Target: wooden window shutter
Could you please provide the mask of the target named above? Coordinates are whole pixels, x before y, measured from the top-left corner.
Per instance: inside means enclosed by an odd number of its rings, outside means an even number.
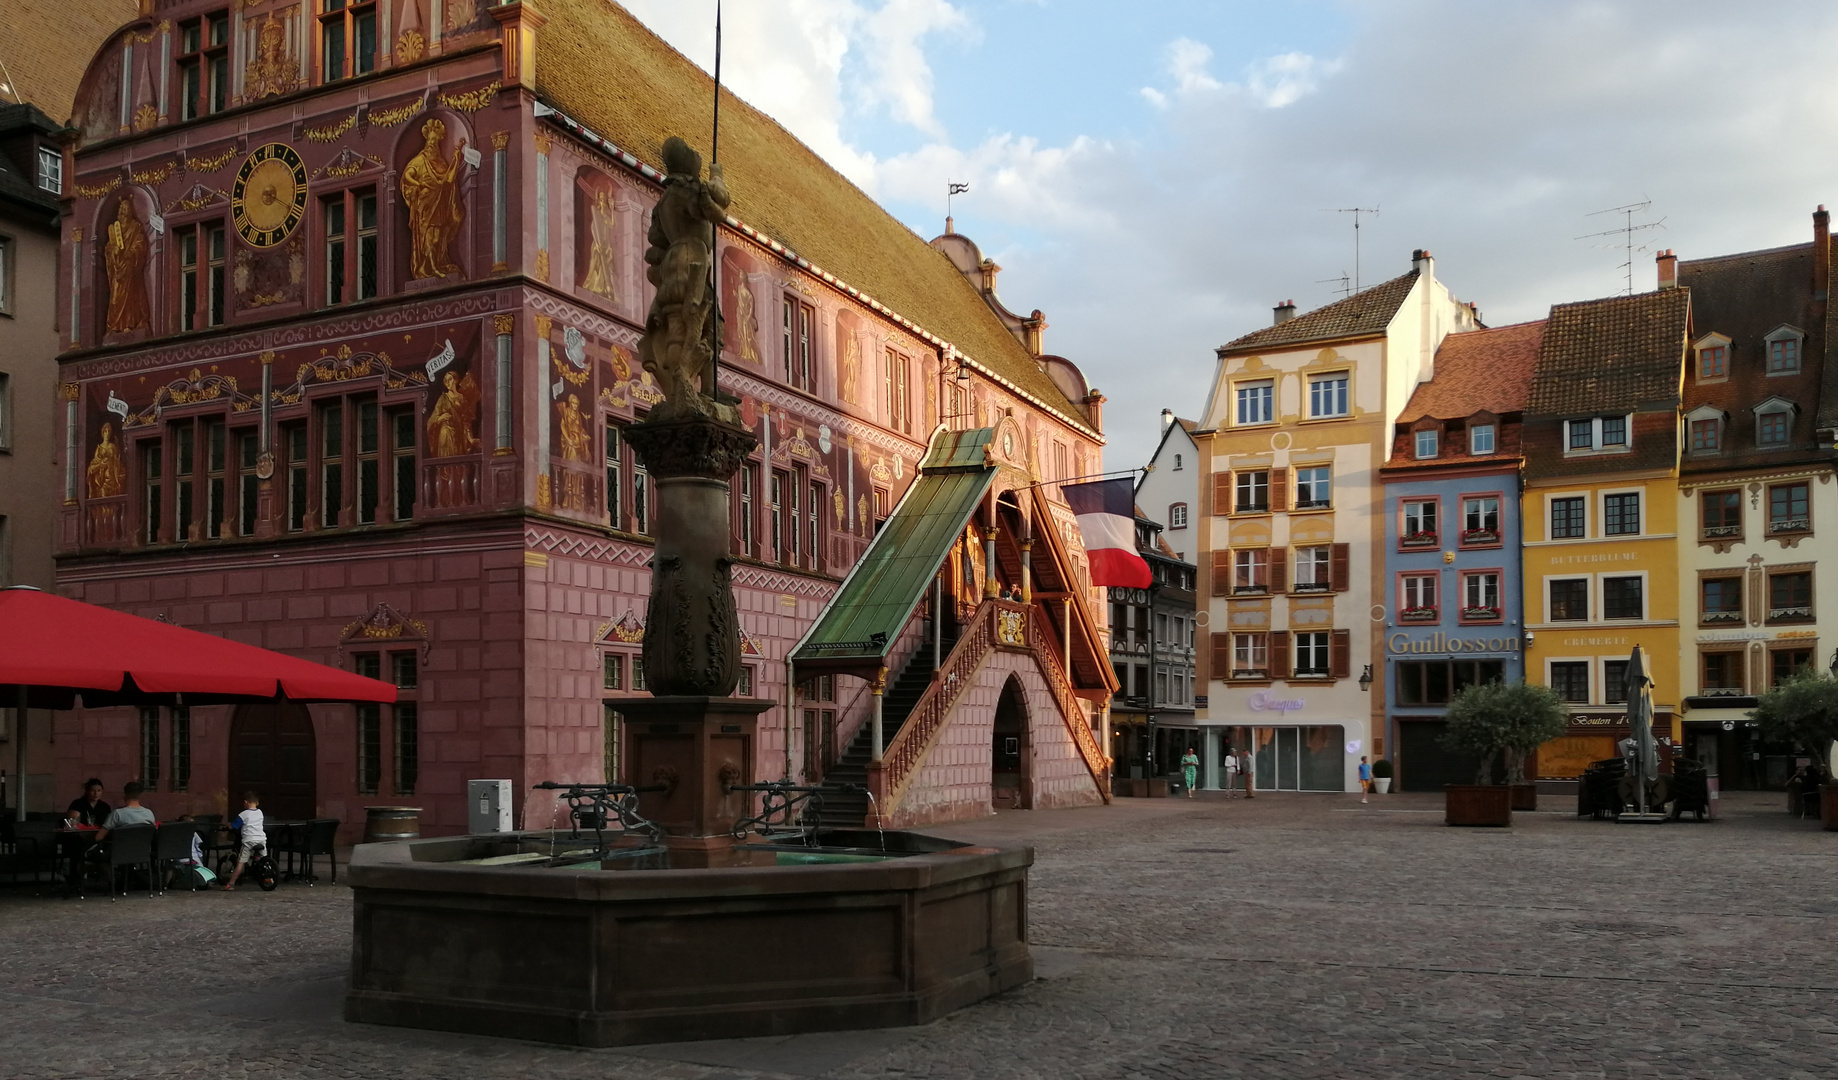
[[[1336,543],[1331,546],[1330,580],[1332,590],[1338,592],[1350,590],[1350,549],[1347,543]]]
[[[1289,548],[1285,547],[1273,547],[1268,550],[1268,591],[1273,594],[1286,592]]]
[[[1285,468],[1272,468],[1269,473],[1269,506],[1272,511],[1285,511],[1288,507],[1288,478],[1289,470]]]
[[[1272,631],[1269,635],[1268,652],[1269,674],[1272,679],[1288,679],[1291,674],[1291,633],[1287,631]]]
[[[1350,630],[1333,630],[1331,634],[1330,656],[1331,674],[1334,678],[1350,678],[1351,659],[1350,654]]]
[[[1215,596],[1228,596],[1231,592],[1232,568],[1232,553],[1228,550],[1221,549],[1212,551],[1211,576],[1211,594]]]
[[[1211,513],[1216,516],[1228,515],[1231,511],[1232,485],[1232,473],[1227,470],[1212,473],[1213,484]]]
[[[1231,642],[1229,633],[1215,633],[1211,633],[1211,663],[1210,678],[1216,680],[1225,680],[1229,675],[1231,668]]]

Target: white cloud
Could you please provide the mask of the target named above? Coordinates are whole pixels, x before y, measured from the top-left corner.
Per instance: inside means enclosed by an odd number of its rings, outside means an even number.
[[[868,77],[892,79],[872,100],[915,132],[910,150],[877,158],[851,147],[846,71],[874,41],[863,19],[893,6],[857,0],[783,0],[777,20],[759,18],[756,51],[777,64],[738,60],[732,83],[883,200],[923,206],[942,217],[942,178],[971,179],[980,227],[1020,238],[984,246],[1006,269],[1002,289],[1011,308],[1043,308],[1051,324],[1048,347],[1073,359],[1106,394],[1112,465],[1141,461],[1152,447],[1163,405],[1189,415],[1205,397],[1215,345],[1268,323],[1271,304],[1291,295],[1306,309],[1334,298],[1328,279],[1354,269],[1350,221],[1322,207],[1382,205],[1383,217],[1364,222],[1361,276],[1368,285],[1406,271],[1412,248],[1433,248],[1439,276],[1495,325],[1542,316],[1550,304],[1611,294],[1621,288],[1620,256],[1572,238],[1598,229],[1586,213],[1649,195],[1668,225],[1659,242],[1690,258],[1807,241],[1813,204],[1838,201],[1838,71],[1826,58],[1838,28],[1838,7],[1813,0],[1786,0],[1762,9],[1710,0],[1676,0],[1658,22],[1639,6],[1560,0],[1534,5],[1476,5],[1458,0],[1346,0],[1352,23],[1329,61],[1296,52],[1271,55],[1227,81],[1214,74],[1216,59],[1200,41],[1167,46],[1160,82],[1142,95],[1161,106],[1140,130],[1043,143],[1024,130],[986,135],[960,147],[931,127],[929,46],[941,35],[975,31],[916,6],[885,23],[913,52]],[[633,0],[634,10],[694,7],[683,0]],[[1651,256],[1640,256],[1635,288],[1652,288]],[[1050,86],[1032,107],[1053,109]]]

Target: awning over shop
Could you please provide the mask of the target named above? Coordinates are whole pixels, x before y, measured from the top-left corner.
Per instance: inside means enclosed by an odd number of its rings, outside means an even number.
[[[798,677],[821,671],[870,671],[880,667],[991,485],[997,470],[987,451],[993,437],[993,429],[937,432],[916,478],[791,658]]]
[[[198,705],[284,698],[299,702],[395,702],[397,690],[390,684],[246,644],[49,594],[30,587],[0,588],[0,708],[15,705],[22,690],[29,708],[72,708],[79,693],[85,707],[174,704]]]

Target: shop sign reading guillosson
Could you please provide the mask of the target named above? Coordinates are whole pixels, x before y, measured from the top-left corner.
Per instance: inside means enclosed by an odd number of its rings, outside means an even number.
[[[1387,653],[1397,654],[1501,653],[1505,652],[1518,653],[1521,649],[1521,638],[1516,635],[1493,637],[1456,637],[1439,632],[1413,640],[1409,634],[1398,632],[1389,635],[1386,640]]]

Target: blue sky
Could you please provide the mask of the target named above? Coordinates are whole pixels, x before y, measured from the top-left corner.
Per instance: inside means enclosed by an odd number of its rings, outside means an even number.
[[[1350,222],[1323,207],[1380,206],[1362,234],[1365,284],[1407,271],[1413,248],[1434,250],[1438,277],[1493,325],[1541,317],[1551,304],[1613,294],[1623,289],[1622,253],[1577,237],[1608,227],[1589,212],[1650,197],[1664,226],[1642,239],[1689,259],[1809,240],[1813,206],[1838,202],[1838,4],[1798,0],[1733,5],[1720,0],[1360,0],[1261,4],[1162,0],[728,0],[724,78],[734,91],[775,117],[925,237],[941,230],[946,179],[973,184],[956,205],[957,226],[1002,266],[1001,295],[1011,309],[1045,311],[1048,350],[1070,357],[1106,395],[1107,465],[1137,464],[1153,449],[1161,407],[1197,413],[1212,375],[1214,346],[1268,323],[1271,305],[1292,297],[1304,311],[1335,299],[1334,277],[1353,270]],[[649,26],[701,64],[711,61],[713,0],[624,0]],[[1653,287],[1652,251],[1635,253],[1635,289]]]

